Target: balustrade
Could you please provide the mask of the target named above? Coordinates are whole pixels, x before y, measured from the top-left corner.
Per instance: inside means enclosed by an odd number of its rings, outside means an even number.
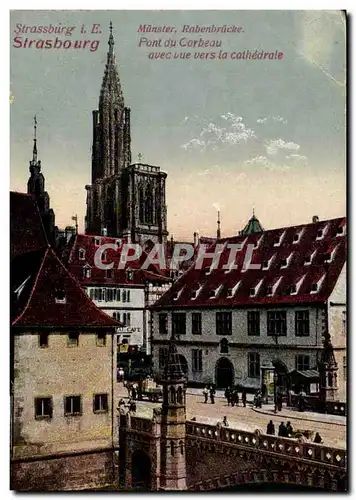
[[[346,454],[344,450],[327,447],[314,443],[301,443],[292,438],[284,438],[268,435],[236,430],[231,428],[221,427],[194,422],[187,422],[186,427],[186,431],[187,435],[207,439],[218,440],[228,444],[229,443],[282,454],[322,462],[344,468],[346,465]]]

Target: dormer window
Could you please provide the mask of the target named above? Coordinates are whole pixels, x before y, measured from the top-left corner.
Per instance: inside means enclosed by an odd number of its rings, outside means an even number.
[[[267,288],[266,295],[269,296],[273,296],[282,279],[282,276],[280,276],[273,284],[268,286]]]
[[[319,292],[323,281],[325,277],[325,273],[319,280],[318,282],[313,282],[311,285],[310,293],[312,294],[317,293]]]
[[[293,253],[291,253],[286,259],[282,259],[280,268],[284,268],[288,267],[292,257]]]
[[[341,226],[339,227],[338,228],[336,234],[337,236],[341,236],[345,234],[345,226]]]
[[[85,250],[81,248],[78,251],[78,256],[79,260],[85,260]]]
[[[184,288],[184,286],[182,289],[177,292],[175,292],[173,296],[173,300],[178,300]]]
[[[254,297],[256,293],[256,289],[254,288],[250,288],[249,293],[249,294],[252,298],[253,295]]]
[[[258,249],[263,239],[263,235],[261,235],[260,238],[259,238],[254,246],[254,249]]]
[[[102,254],[102,262],[107,262],[108,255],[107,254],[107,250],[105,250]]]
[[[216,298],[218,295],[222,287],[222,285],[220,285],[217,289],[213,290],[212,289],[209,293],[209,297],[212,298]]]
[[[194,300],[198,297],[199,294],[203,287],[204,286],[198,286],[200,287],[192,291],[191,295],[191,299]]]
[[[325,254],[325,262],[327,263],[331,263],[333,260],[335,256],[337,248],[337,246],[335,246],[333,250]]]
[[[228,288],[227,293],[227,298],[231,298],[234,297],[241,283],[239,280],[233,288]]]
[[[275,256],[276,255],[272,255],[269,260],[264,260],[262,263],[262,269],[267,270],[269,269],[272,262]]]
[[[285,230],[281,235],[276,237],[273,242],[274,246],[280,246],[283,240],[285,235]]]
[[[269,296],[273,295],[273,288],[272,286],[268,286],[267,289],[267,295],[269,295]]]
[[[101,242],[101,239],[98,237],[94,237],[93,240],[95,246],[100,246]]]
[[[83,278],[86,279],[90,279],[91,277],[91,267],[88,265],[87,265],[83,267]]]
[[[299,241],[299,234],[295,234],[293,238],[293,241],[294,243]]]
[[[55,303],[58,304],[65,304],[66,302],[66,297],[64,289],[60,288],[57,288],[55,291]]]
[[[297,289],[296,285],[291,285],[289,289],[289,293],[292,294],[296,294],[297,290]]]
[[[316,253],[316,250],[313,250],[315,251],[311,254],[305,256],[304,261],[304,265],[310,265],[312,262]]]
[[[318,229],[316,239],[317,240],[323,239],[323,238],[325,235],[328,228],[327,224],[324,228]]]
[[[134,277],[134,270],[132,269],[127,269],[126,273],[126,277],[128,281],[132,281]]]

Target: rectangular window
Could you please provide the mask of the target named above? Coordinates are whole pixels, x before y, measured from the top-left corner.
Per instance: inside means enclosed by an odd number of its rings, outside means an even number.
[[[127,293],[127,302],[130,302],[130,290],[128,290]]]
[[[286,322],[286,311],[269,311],[267,314],[267,335],[286,336],[287,331]]]
[[[347,358],[345,355],[343,358],[343,377],[346,382],[347,376]]]
[[[310,369],[310,357],[311,356],[302,354],[300,355],[296,355],[296,370],[301,371],[305,371]]]
[[[116,289],[116,300],[119,301],[121,300],[121,291],[120,289]]]
[[[258,311],[248,311],[248,335],[251,336],[259,336],[260,334],[260,312]]]
[[[76,332],[71,332],[68,334],[67,345],[69,347],[75,347],[79,345],[79,334]]]
[[[47,348],[48,346],[48,342],[49,334],[47,333],[43,333],[43,332],[39,334],[39,347],[43,348]]]
[[[346,336],[347,329],[347,325],[346,310],[342,311],[342,332],[343,336]]]
[[[260,376],[260,357],[259,353],[248,353],[248,377],[255,378],[259,378]]]
[[[216,315],[216,334],[219,335],[231,335],[232,333],[232,313],[230,312],[217,312]]]
[[[82,396],[68,396],[64,398],[64,412],[65,416],[69,416],[80,415],[82,414],[81,397]]]
[[[96,394],[94,395],[93,404],[93,412],[96,413],[107,413],[108,411],[108,395],[106,394]]]
[[[168,348],[159,348],[159,369],[163,369],[165,367],[167,358],[168,350]]]
[[[38,419],[48,419],[52,418],[53,412],[53,408],[52,397],[46,397],[44,398],[35,398],[35,418]]]
[[[186,314],[184,313],[172,313],[172,334],[175,335],[179,335],[186,334]]]
[[[201,313],[192,313],[192,334],[195,335],[201,335],[202,333],[202,317]]]
[[[102,347],[106,345],[106,334],[104,333],[98,333],[96,337],[96,345]]]
[[[159,333],[162,334],[168,334],[168,316],[166,313],[162,313],[160,314],[159,315]]]
[[[295,314],[295,335],[298,336],[309,336],[310,332],[309,323],[309,311],[307,310],[304,310],[300,311],[296,311]]]
[[[202,372],[203,369],[202,364],[202,350],[200,349],[193,349],[192,352],[192,371],[195,372]]]

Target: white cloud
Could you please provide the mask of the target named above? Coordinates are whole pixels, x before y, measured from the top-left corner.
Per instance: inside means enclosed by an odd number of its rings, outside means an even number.
[[[283,164],[281,165],[271,162],[267,157],[259,155],[252,159],[244,162],[246,164],[252,164],[261,166],[265,167],[269,170],[274,171],[285,171],[290,169],[291,168],[287,165]]]
[[[223,127],[211,122],[206,125],[201,131],[198,138],[191,139],[188,143],[182,145],[182,148],[187,150],[196,149],[203,151],[207,149],[212,149],[213,151],[217,151],[221,145],[234,146],[246,142],[251,139],[256,137],[255,132],[243,123],[243,118],[237,116],[232,113],[228,113],[220,116],[227,124],[227,126]]]
[[[264,124],[268,122],[281,123],[285,124],[288,122],[283,117],[279,116],[270,116],[268,117],[257,119],[257,123],[262,124]]]
[[[277,139],[268,141],[265,142],[266,151],[268,155],[275,155],[282,149],[292,151],[297,151],[300,149],[300,145],[297,144],[290,141],[288,142],[285,141],[281,138]]]
[[[294,164],[296,163],[298,164],[302,164],[306,165],[308,161],[308,158],[305,156],[297,154],[291,154],[287,156],[286,155],[286,160]]]

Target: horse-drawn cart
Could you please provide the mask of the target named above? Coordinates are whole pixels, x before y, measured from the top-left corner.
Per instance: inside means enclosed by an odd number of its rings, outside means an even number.
[[[159,402],[162,397],[162,387],[156,384],[157,383],[153,380],[148,378],[149,379],[142,380],[139,382],[138,389],[138,393],[139,399],[143,399],[145,397],[149,399],[149,401],[154,402]]]

